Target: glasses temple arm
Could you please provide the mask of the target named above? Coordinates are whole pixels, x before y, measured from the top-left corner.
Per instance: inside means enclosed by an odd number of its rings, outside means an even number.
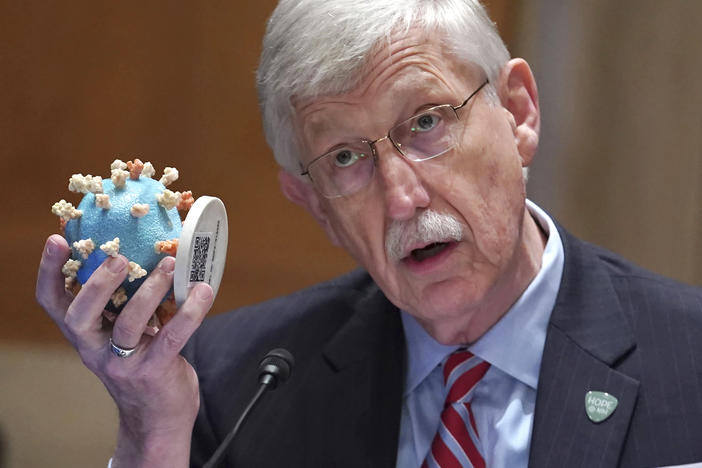
[[[484,82],[472,93],[463,101],[463,103],[458,106],[454,107],[452,106],[455,112],[456,111],[465,106],[472,97],[473,97],[483,88],[489,83],[489,78],[486,78]]]

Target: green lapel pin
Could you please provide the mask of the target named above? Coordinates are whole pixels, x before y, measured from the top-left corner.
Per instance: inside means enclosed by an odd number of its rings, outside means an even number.
[[[599,423],[609,418],[616,408],[618,404],[618,399],[615,397],[605,392],[595,391],[588,391],[585,397],[585,408],[588,418],[595,423]]]

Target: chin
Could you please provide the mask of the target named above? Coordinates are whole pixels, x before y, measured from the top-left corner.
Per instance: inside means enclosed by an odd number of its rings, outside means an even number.
[[[450,278],[435,283],[431,283],[424,286],[421,291],[420,302],[425,309],[433,311],[436,316],[458,317],[462,315],[468,310],[482,303],[485,295],[479,287],[475,283],[466,281],[461,278]]]
[[[419,317],[425,328],[436,340],[443,344],[467,344],[476,340],[486,331],[480,329],[485,320],[475,314],[486,313],[482,305],[485,299],[485,295],[471,284],[458,280],[447,280],[439,283],[426,286],[422,291],[416,316]]]

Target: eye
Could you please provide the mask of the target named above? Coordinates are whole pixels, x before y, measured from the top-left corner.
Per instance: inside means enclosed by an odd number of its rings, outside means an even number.
[[[411,132],[426,132],[431,130],[437,126],[440,121],[440,116],[437,114],[428,113],[417,116],[412,123]]]
[[[335,166],[343,168],[348,167],[356,163],[360,159],[365,158],[365,154],[354,151],[350,149],[343,149],[333,154],[333,159]]]

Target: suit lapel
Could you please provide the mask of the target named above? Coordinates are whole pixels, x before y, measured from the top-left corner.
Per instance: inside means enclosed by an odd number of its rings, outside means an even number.
[[[564,244],[565,262],[561,285],[548,328],[539,379],[529,465],[533,467],[580,466],[615,467],[618,463],[638,394],[639,382],[613,369],[617,362],[635,347],[633,335],[624,315],[607,271],[590,246],[577,240],[561,229],[560,233]],[[585,396],[588,391],[606,392],[618,398],[618,406],[612,415],[598,424],[589,420],[585,408]]]
[[[332,415],[335,421],[326,435],[327,442],[333,451],[330,456],[336,467],[385,467],[394,466],[397,452],[404,368],[404,338],[398,310],[385,297],[374,284],[373,291],[357,303],[357,311],[352,317],[327,344],[323,354],[335,372],[334,385],[338,403]]]

